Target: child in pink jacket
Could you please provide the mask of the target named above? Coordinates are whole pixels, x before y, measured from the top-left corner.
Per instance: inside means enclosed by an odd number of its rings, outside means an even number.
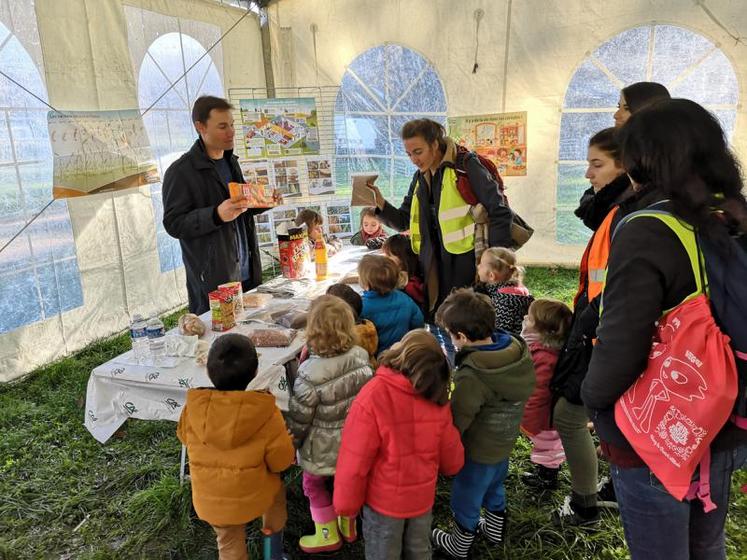
[[[533,448],[530,459],[536,466],[535,472],[522,474],[522,478],[526,484],[539,490],[551,490],[557,488],[557,479],[560,466],[565,461],[565,454],[558,432],[553,428],[551,415],[553,400],[549,385],[561,350],[570,328],[572,313],[568,306],[561,302],[549,299],[536,299],[530,306],[527,315],[524,319],[521,334],[529,346],[536,373],[536,386],[525,407],[520,429],[532,440]]]

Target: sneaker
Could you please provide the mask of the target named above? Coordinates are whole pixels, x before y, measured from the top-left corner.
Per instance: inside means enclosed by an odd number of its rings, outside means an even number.
[[[603,477],[600,481],[597,487],[597,507],[609,509],[619,509],[616,498],[614,486],[612,480],[607,477]]]
[[[555,468],[556,469],[549,468],[542,465],[535,465],[534,472],[525,472],[521,473],[521,479],[523,483],[531,488],[542,492],[555,490],[558,486],[558,477],[559,469]]]
[[[573,503],[571,496],[566,496],[562,506],[552,513],[552,519],[555,526],[560,527],[593,527],[600,521],[599,512],[597,506],[587,507],[583,507]]]

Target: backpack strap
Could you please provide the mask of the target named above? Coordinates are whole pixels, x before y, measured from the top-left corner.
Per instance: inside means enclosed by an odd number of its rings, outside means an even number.
[[[702,252],[697,241],[697,232],[692,226],[681,220],[670,212],[661,208],[667,201],[662,201],[639,211],[634,212],[624,217],[615,229],[613,239],[623,225],[637,218],[648,217],[659,219],[675,233],[688,254],[696,286],[696,290],[684,298],[678,305],[694,298],[703,293],[708,294],[708,285]],[[664,315],[669,312],[672,308],[665,311]]]
[[[702,503],[705,514],[718,508],[712,500],[710,489],[710,473],[711,453],[710,446],[705,452],[699,464],[699,479],[692,482],[685,497],[686,500],[692,500],[698,498]]]

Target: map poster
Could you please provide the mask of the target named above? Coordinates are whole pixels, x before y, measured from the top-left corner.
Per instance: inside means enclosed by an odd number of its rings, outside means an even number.
[[[332,164],[329,158],[307,158],[307,166],[309,182],[309,195],[317,195],[334,193],[335,189]]]
[[[243,99],[239,101],[242,127],[241,126],[242,142],[246,151],[246,157],[252,159],[310,155],[319,155],[319,136],[316,104],[314,98],[275,98],[271,99]]]
[[[522,112],[456,117],[448,117],[448,125],[449,135],[458,143],[494,162],[502,176],[525,176],[527,165],[527,112]]]
[[[83,111],[62,113],[49,110],[47,117],[49,136],[54,158],[53,198],[59,199],[142,186],[159,181],[157,166],[151,150],[147,133],[139,110],[102,111]]]
[[[301,196],[301,192],[299,174],[299,161],[294,159],[289,160],[275,161],[273,163],[274,170],[275,186],[283,197],[296,197]]]

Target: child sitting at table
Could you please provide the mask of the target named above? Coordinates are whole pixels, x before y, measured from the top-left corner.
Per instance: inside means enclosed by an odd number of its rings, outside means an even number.
[[[424,327],[424,318],[422,312],[415,302],[405,293],[396,289],[400,271],[395,262],[387,257],[377,255],[367,254],[361,260],[358,267],[359,282],[364,291],[362,296],[363,302],[361,318],[371,320],[376,327],[379,339],[377,355],[386,350],[401,339],[408,331]]]
[[[303,473],[302,488],[310,503],[311,516],[315,526],[315,534],[301,537],[299,546],[306,553],[330,552],[341,548],[343,539],[348,542],[356,540],[356,519],[346,518],[338,519],[332,504],[332,496],[327,486],[335,472],[342,427],[353,399],[372,375],[367,352],[356,344],[353,313],[348,304],[336,296],[322,295],[314,301],[309,312],[306,335],[310,356],[300,365],[290,401],[288,423],[299,451],[299,460]]]
[[[360,223],[360,230],[351,237],[350,244],[356,246],[365,246],[372,250],[379,249],[382,245],[387,237],[386,233],[379,218],[376,214],[374,207],[365,207],[361,210]]]
[[[226,334],[216,340],[209,351],[207,363],[208,375],[215,388],[189,389],[177,430],[178,439],[187,447],[190,460],[193,505],[199,518],[209,523],[215,531],[220,559],[248,559],[245,532],[246,524],[259,517],[263,517],[263,532],[268,536],[273,560],[283,559],[282,532],[287,519],[285,490],[280,474],[294,462],[294,448],[285,423],[272,395],[263,391],[246,391],[246,387],[257,374],[258,357],[254,346],[248,337],[238,334]]]
[[[323,219],[320,213],[308,208],[305,208],[299,212],[295,219],[295,226],[305,225],[308,235],[312,258],[314,258],[315,243],[320,237],[324,240],[329,257],[335,254],[342,248],[342,243],[336,236],[327,236],[323,231]]]
[[[424,294],[424,285],[419,273],[419,267],[418,258],[412,249],[410,237],[402,234],[396,234],[386,239],[382,247],[384,255],[391,259],[397,264],[401,271],[399,281],[397,287],[406,293],[422,308],[425,299]]]

